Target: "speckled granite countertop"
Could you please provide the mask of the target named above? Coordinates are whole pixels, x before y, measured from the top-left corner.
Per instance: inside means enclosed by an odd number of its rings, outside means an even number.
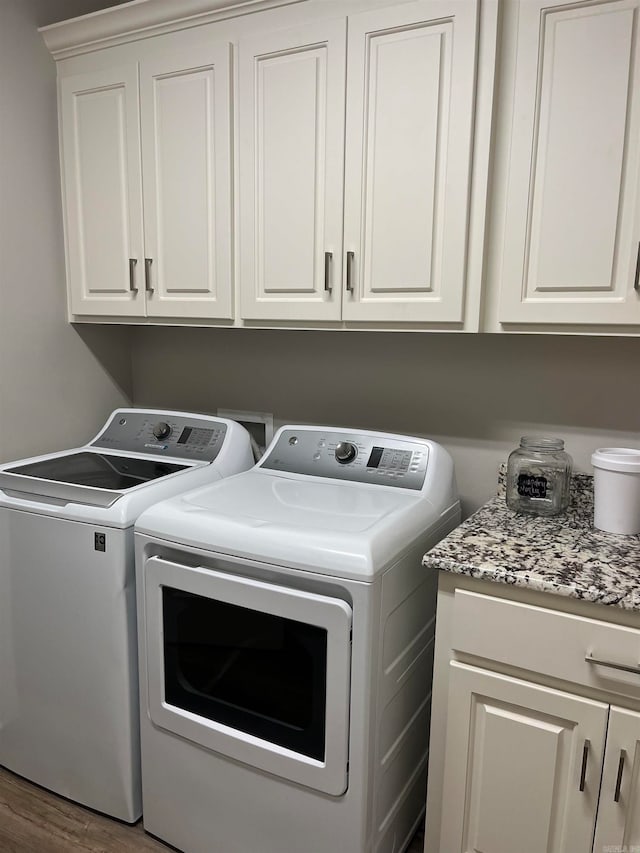
[[[497,496],[487,503],[424,556],[423,563],[426,567],[619,607],[629,610],[640,610],[640,535],[621,535],[602,532],[593,528],[593,477],[577,473],[572,479],[570,506],[566,514],[550,518],[536,517],[513,512],[505,505],[505,467],[500,472]]]

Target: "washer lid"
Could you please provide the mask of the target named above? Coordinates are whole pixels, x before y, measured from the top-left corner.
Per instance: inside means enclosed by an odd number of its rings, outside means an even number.
[[[160,459],[122,456],[86,451],[80,451],[72,454],[6,468],[5,472],[39,479],[100,488],[117,491],[122,491],[184,469],[185,465],[170,463]]]
[[[413,544],[447,521],[452,510],[458,513],[458,503],[437,508],[420,492],[353,483],[327,482],[294,474],[274,473],[255,468],[237,476],[154,505],[137,519],[136,530],[170,542],[277,565],[368,581],[393,562]]]
[[[71,500],[89,505],[106,507],[110,506],[129,490],[183,470],[190,466],[166,461],[162,459],[123,456],[82,449],[75,451],[65,452],[37,460],[6,467],[0,472],[0,488],[36,496],[61,500]]]

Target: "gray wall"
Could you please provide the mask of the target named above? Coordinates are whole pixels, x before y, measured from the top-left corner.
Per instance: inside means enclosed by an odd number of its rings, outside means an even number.
[[[454,457],[466,514],[494,494],[497,467],[525,432],[550,433],[564,438],[578,470],[591,472],[590,455],[595,447],[607,445],[640,447],[640,340],[627,338],[303,331],[172,329],[137,329],[133,352],[135,401],[139,404],[214,411],[216,407],[273,412],[277,423],[304,422],[370,428],[432,437],[444,444]]]
[[[112,408],[131,399],[131,372],[129,330],[116,328],[88,328],[80,332],[66,323],[63,239],[58,151],[55,65],[35,27],[98,7],[103,0],[0,0],[0,461],[79,444],[90,438]]]
[[[37,16],[38,26],[44,26],[94,12],[109,7],[122,4],[128,0],[33,0],[32,5]]]

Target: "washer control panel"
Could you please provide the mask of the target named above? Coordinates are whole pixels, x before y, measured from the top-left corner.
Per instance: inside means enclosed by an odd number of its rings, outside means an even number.
[[[364,434],[357,431],[343,433],[324,430],[294,429],[283,429],[278,439],[260,463],[261,467],[279,471],[317,476],[362,483],[368,483],[420,490],[424,483],[427,467],[429,448],[427,443],[383,434],[379,435]]]
[[[125,451],[211,462],[215,459],[222,448],[228,425],[218,419],[204,416],[197,418],[179,415],[170,412],[160,413],[141,410],[134,412],[124,410],[115,412],[98,437],[92,442],[92,446],[106,448],[116,451]]]

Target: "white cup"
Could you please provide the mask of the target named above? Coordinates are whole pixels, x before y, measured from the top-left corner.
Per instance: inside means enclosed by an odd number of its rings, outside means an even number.
[[[591,459],[594,470],[594,527],[604,531],[622,534],[640,534],[640,450],[625,448],[601,448],[594,452]]]

